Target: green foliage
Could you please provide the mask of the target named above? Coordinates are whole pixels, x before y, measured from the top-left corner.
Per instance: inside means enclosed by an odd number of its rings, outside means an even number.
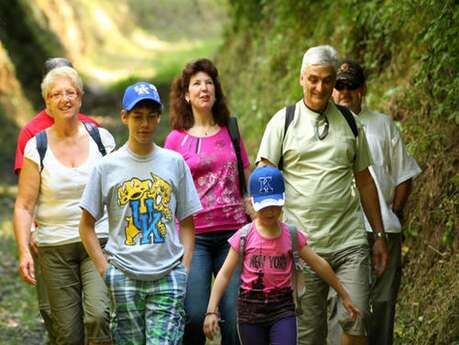
[[[222,23],[225,19],[225,0],[157,0],[153,1],[149,0],[127,0],[126,2],[132,15],[136,19],[136,23],[131,23],[148,31],[156,33],[161,40],[173,41],[188,40],[197,40],[216,39],[220,34]]]
[[[62,56],[63,52],[63,48],[58,39],[53,33],[48,30],[46,20],[40,16],[37,12],[34,4],[25,0],[17,0],[15,1],[0,1],[0,40],[8,51],[9,56],[16,67],[16,74],[31,101],[37,109],[42,106],[41,99],[39,92],[42,75],[42,69],[43,63],[49,56]]]
[[[12,230],[12,222],[11,222],[16,191],[8,185],[0,185],[0,251],[2,254],[2,259],[0,262],[0,274],[2,281],[0,285],[0,344],[5,345],[12,345],[29,344],[33,345],[46,344],[46,338],[42,323],[39,315],[35,288],[21,280],[17,271],[17,251],[16,244]],[[2,137],[3,144],[5,142]]]
[[[0,157],[2,157],[2,166],[7,168],[8,172],[13,170],[14,164],[14,156],[16,144],[16,140],[19,130],[16,123],[15,123],[9,119],[4,112],[4,111],[0,104],[0,142],[2,143],[0,146]],[[13,176],[4,171],[1,174],[3,182],[13,182],[14,179]]]
[[[458,184],[459,156],[458,116],[459,106],[459,6],[455,0],[357,0],[331,1],[257,0],[251,1],[231,0],[229,13],[233,16],[225,32],[225,42],[217,60],[222,76],[222,82],[234,113],[238,115],[250,157],[254,158],[266,123],[279,109],[301,97],[301,88],[298,83],[302,55],[308,47],[323,44],[331,44],[339,51],[341,56],[357,60],[364,66],[368,79],[369,93],[366,98],[371,107],[390,114],[399,121],[405,143],[423,169],[422,175],[415,181],[413,194],[408,205],[409,216],[404,229],[407,240],[407,266],[400,298],[396,329],[398,344],[450,344],[459,339],[457,284],[454,288],[448,282],[457,281],[458,250],[459,188]],[[448,327],[448,319],[455,323],[456,327]],[[432,270],[433,265],[439,260],[442,264]],[[416,293],[421,288],[424,293]]]

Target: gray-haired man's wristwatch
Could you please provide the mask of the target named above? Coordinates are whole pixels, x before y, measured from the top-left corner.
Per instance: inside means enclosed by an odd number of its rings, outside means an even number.
[[[377,238],[382,238],[387,239],[387,233],[385,232],[374,232],[374,236]]]

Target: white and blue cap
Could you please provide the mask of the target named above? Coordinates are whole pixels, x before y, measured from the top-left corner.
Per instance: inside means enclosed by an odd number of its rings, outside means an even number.
[[[263,166],[254,170],[249,179],[249,191],[254,209],[257,211],[269,206],[283,206],[285,202],[285,188],[283,176],[279,169],[271,166]]]
[[[130,111],[134,108],[137,103],[143,100],[151,100],[157,103],[161,106],[161,102],[159,94],[156,87],[152,84],[147,82],[141,81],[127,87],[124,93],[122,104],[123,109]]]

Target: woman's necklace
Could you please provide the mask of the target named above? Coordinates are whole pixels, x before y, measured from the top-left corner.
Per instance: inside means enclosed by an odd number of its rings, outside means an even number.
[[[211,135],[215,133],[219,127],[218,124],[215,123],[207,126],[195,126],[191,128],[191,134],[199,136],[207,136]]]
[[[211,131],[215,126],[215,124],[212,125],[207,127],[208,128],[203,128],[204,135],[207,136],[209,135],[209,131],[210,133]]]

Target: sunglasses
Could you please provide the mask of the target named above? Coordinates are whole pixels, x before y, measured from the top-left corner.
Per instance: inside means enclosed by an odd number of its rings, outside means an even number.
[[[335,88],[337,91],[341,91],[346,90],[353,91],[359,88],[361,86],[357,84],[352,82],[337,82],[335,86]]]

